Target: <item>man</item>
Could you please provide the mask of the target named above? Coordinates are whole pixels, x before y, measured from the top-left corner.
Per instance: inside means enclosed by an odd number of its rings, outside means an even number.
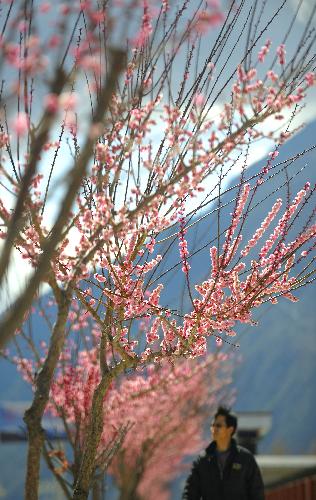
[[[213,439],[212,443],[206,448],[205,453],[194,462],[190,475],[187,479],[183,495],[183,500],[264,500],[264,489],[260,471],[252,454],[247,449],[237,445],[233,437],[237,427],[237,417],[224,407],[219,407],[215,415],[214,421],[211,425],[211,431]]]

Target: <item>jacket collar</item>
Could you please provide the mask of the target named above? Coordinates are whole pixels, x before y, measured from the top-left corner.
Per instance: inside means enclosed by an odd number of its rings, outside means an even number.
[[[216,454],[216,450],[217,446],[215,441],[212,441],[209,446],[205,449],[207,455],[211,456],[215,456]],[[237,454],[239,450],[235,439],[233,438],[232,437],[230,449],[231,451],[231,455],[233,455]]]

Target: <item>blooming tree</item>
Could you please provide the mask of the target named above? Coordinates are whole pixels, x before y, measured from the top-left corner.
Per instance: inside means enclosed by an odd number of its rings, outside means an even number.
[[[288,166],[276,161],[283,143],[291,134],[291,123],[316,79],[313,70],[313,44],[307,25],[294,55],[288,57],[284,43],[275,46],[263,36],[285,6],[283,1],[262,25],[263,4],[260,13],[245,1],[238,5],[234,0],[225,16],[213,0],[197,6],[186,0],[178,8],[166,2],[131,1],[127,2],[75,2],[52,6],[43,2],[38,10],[31,4],[7,3],[0,46],[7,79],[2,85],[0,144],[3,154],[1,166],[2,199],[0,203],[2,250],[0,261],[0,279],[3,284],[14,248],[34,269],[23,290],[0,319],[1,347],[20,330],[43,283],[49,287],[56,303],[56,314],[47,353],[36,378],[33,403],[25,415],[29,438],[26,487],[26,499],[37,498],[40,458],[44,437],[40,423],[49,399],[53,378],[73,316],[73,306],[81,309],[82,321],[90,320],[98,332],[97,353],[100,369],[98,382],[94,389],[73,496],[81,500],[89,495],[103,431],[103,401],[118,376],[147,364],[184,357],[193,358],[207,353],[207,337],[214,337],[219,344],[234,334],[237,323],[253,323],[252,310],[267,301],[274,303],[280,295],[296,301],[292,291],[311,279],[316,228],[313,207],[302,222],[301,218],[313,199],[315,187],[305,183],[293,199],[277,199],[248,243],[241,240],[244,228],[260,187]],[[186,234],[191,218],[210,202],[209,191],[217,190],[218,220],[213,243],[209,244],[209,271],[204,282],[195,283]],[[191,308],[183,312],[164,302],[164,279],[158,274],[169,252],[160,253],[164,240],[179,243],[179,259]],[[224,180],[244,156],[244,162],[233,200],[231,217],[223,224],[219,216],[223,208]],[[246,170],[249,147],[268,138],[271,142],[271,154],[256,176],[248,179]],[[245,35],[246,49],[229,75],[224,74],[232,54]],[[217,25],[216,40],[202,60],[201,45]],[[184,61],[175,89],[171,82],[180,58]],[[227,39],[234,46],[223,63]],[[44,23],[51,9],[57,21]],[[269,133],[262,126],[268,119]],[[242,30],[235,29],[241,19]]]
[[[142,499],[161,498],[168,498],[167,483],[182,469],[181,460],[187,454],[196,453],[203,445],[203,421],[214,411],[218,402],[229,396],[226,387],[230,381],[231,363],[228,355],[217,353],[198,363],[181,362],[175,365],[165,362],[160,365],[154,364],[148,366],[145,372],[122,378],[111,385],[103,401],[103,429],[97,451],[93,482],[97,488],[98,480],[106,468],[115,479],[122,499],[135,498],[139,495]],[[45,451],[46,458],[67,497],[71,498],[69,485],[76,481],[90,416],[93,394],[101,379],[100,367],[97,348],[79,351],[75,343],[69,341],[59,362],[55,376],[51,386],[50,398],[46,411],[62,420],[72,451],[72,456],[67,456],[62,448],[53,448],[52,444]],[[26,380],[34,386],[35,374],[41,367],[41,359],[35,362],[17,357],[14,360]]]

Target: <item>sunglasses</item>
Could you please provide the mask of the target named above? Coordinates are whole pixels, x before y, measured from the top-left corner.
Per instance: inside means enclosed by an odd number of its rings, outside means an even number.
[[[215,428],[219,429],[224,427],[228,427],[226,425],[218,423],[212,423],[211,426],[211,428]]]

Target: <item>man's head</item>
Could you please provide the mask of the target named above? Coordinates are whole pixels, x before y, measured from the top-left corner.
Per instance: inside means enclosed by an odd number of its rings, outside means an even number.
[[[227,408],[220,406],[217,411],[214,417],[214,420],[211,425],[211,431],[213,439],[217,444],[218,448],[224,449],[228,447],[230,443],[231,439],[237,428],[237,417]]]

